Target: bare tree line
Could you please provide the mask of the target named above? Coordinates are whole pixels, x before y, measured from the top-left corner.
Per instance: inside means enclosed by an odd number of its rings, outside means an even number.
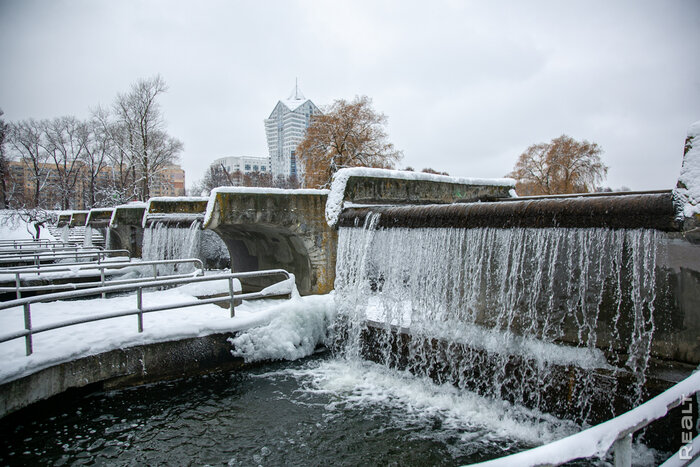
[[[0,119],[0,173],[2,177],[0,199],[3,208],[22,208],[71,209],[80,204],[88,208],[119,204],[133,200],[147,200],[156,183],[164,183],[159,176],[165,167],[178,161],[183,146],[181,142],[168,134],[158,99],[168,88],[161,76],[136,81],[126,93],[118,94],[112,106],[95,108],[88,119],[83,120],[70,116],[39,120],[30,119],[6,123]]]

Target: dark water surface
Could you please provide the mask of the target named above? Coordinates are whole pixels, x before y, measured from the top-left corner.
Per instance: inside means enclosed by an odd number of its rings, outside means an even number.
[[[427,414],[381,395],[372,396],[373,388],[342,394],[321,388],[312,381],[314,369],[328,362],[328,355],[318,355],[299,362],[270,364],[242,372],[223,373],[149,385],[130,389],[56,398],[0,422],[0,464],[5,465],[262,465],[458,465],[501,455],[504,449],[523,449],[523,445],[484,434],[483,429],[453,428],[438,412]]]

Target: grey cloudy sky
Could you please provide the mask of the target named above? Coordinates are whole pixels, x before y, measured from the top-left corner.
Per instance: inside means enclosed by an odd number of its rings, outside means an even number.
[[[97,104],[108,105],[135,80],[161,73],[170,89],[161,101],[170,133],[185,143],[182,161],[189,184],[200,178],[209,162],[224,155],[267,155],[263,122],[279,99],[288,97],[297,76],[303,93],[320,107],[336,99],[368,94],[376,109],[388,115],[390,140],[405,153],[401,166],[430,167],[460,176],[500,177],[510,171],[519,154],[532,143],[548,141],[562,134],[599,143],[610,168],[606,184],[614,188],[659,189],[674,187],[681,163],[683,142],[688,124],[700,119],[700,3],[696,0],[642,1],[352,1],[272,1],[0,0],[0,105],[9,121],[70,115],[86,117]]]

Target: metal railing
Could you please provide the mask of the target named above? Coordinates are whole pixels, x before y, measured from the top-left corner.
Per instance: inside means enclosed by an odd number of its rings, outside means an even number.
[[[267,293],[263,291],[259,292],[235,294],[233,280],[243,278],[273,276],[279,275],[284,276],[286,281],[292,276],[286,271],[281,269],[236,273],[190,278],[148,281],[136,284],[105,286],[82,290],[55,293],[14,300],[0,303],[0,311],[15,307],[22,306],[24,311],[24,329],[16,332],[0,335],[0,343],[20,338],[25,338],[26,355],[31,355],[33,351],[33,335],[48,331],[85,323],[99,321],[113,318],[136,315],[138,320],[138,333],[143,332],[143,315],[147,313],[229,301],[230,317],[235,317],[235,301],[240,300],[248,300],[279,297],[288,297],[291,292],[277,292]],[[31,310],[31,305],[37,303],[44,303],[64,299],[70,299],[100,295],[104,293],[112,293],[123,292],[136,290],[136,308],[73,319],[40,326],[32,327]],[[229,292],[227,295],[211,298],[158,306],[147,307],[143,305],[143,289],[203,282],[211,282],[217,280],[227,280]]]
[[[485,467],[532,466],[557,466],[578,459],[598,457],[606,454],[612,447],[615,467],[631,466],[632,440],[633,434],[653,422],[666,416],[669,410],[692,400],[691,396],[700,391],[700,372],[695,372],[687,378],[655,397],[633,409],[610,420],[565,438],[533,449],[474,465]],[[689,437],[692,438],[692,426],[689,430]],[[683,450],[676,454],[680,456]]]
[[[84,246],[73,244],[44,244],[46,245],[30,246],[26,246],[23,248],[16,248],[0,246],[0,257],[14,255],[12,256],[43,253],[72,252],[84,249],[91,250],[104,250],[104,248],[100,246],[82,247]]]
[[[0,293],[15,291],[17,299],[22,298],[22,292],[34,292],[47,290],[66,289],[74,290],[78,289],[105,286],[107,281],[105,271],[129,268],[138,268],[149,265],[154,279],[170,279],[190,277],[203,275],[203,264],[201,260],[196,258],[187,258],[185,259],[159,260],[148,261],[112,263],[81,263],[77,266],[67,267],[60,264],[48,266],[42,268],[0,269],[0,276],[4,274],[13,275],[15,279],[15,285],[11,287],[7,286],[0,286]],[[56,272],[77,272],[91,270],[100,270],[100,281],[95,281],[76,283],[55,284],[28,286],[21,285],[21,275],[29,275],[50,274]],[[187,264],[192,263],[195,269],[192,273],[158,275],[158,265],[168,265]],[[127,284],[141,282],[148,278],[143,276],[138,278],[128,279],[117,279],[108,281],[110,285]]]
[[[23,250],[29,248],[37,248],[55,246],[67,246],[71,245],[75,246],[75,243],[59,240],[51,240],[41,239],[37,240],[27,239],[21,239],[19,240],[0,240],[0,249],[17,250]]]
[[[50,261],[54,261],[66,259],[71,259],[75,258],[76,263],[80,258],[95,258],[98,263],[111,256],[119,254],[130,258],[130,252],[125,249],[103,250],[96,247],[88,247],[88,249],[71,252],[41,253],[32,253],[3,256],[0,257],[0,264],[11,264],[24,263],[28,265],[32,264],[38,267],[43,263]]]

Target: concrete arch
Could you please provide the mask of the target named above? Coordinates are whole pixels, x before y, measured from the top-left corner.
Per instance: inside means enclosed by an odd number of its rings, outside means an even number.
[[[268,189],[261,191],[234,188],[229,191],[220,189],[213,193],[210,199],[204,226],[220,235],[229,250],[233,271],[240,271],[281,268],[295,274],[298,291],[303,295],[331,292],[335,278],[335,257],[338,231],[328,226],[325,219],[326,190],[290,190]]]

